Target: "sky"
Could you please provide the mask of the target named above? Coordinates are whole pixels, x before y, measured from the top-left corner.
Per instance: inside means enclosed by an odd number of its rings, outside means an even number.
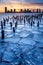
[[[25,3],[23,2],[30,3],[43,3],[43,0],[0,0],[0,3],[9,3],[20,2]]]
[[[43,0],[0,0],[0,12],[4,12],[5,5],[6,7],[7,5],[8,9],[9,9],[13,8],[11,9],[17,8],[15,9],[20,9],[23,8],[21,9],[27,8],[31,8],[29,9],[35,8],[35,9],[39,8],[43,9]]]

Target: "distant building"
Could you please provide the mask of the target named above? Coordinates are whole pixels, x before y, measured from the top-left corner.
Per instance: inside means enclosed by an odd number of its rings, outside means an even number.
[[[11,8],[10,14],[11,13],[13,12]]]
[[[32,12],[34,13],[35,12],[34,8]]]
[[[43,12],[41,9],[36,9],[30,10],[32,9],[17,9],[17,12],[16,9],[12,9],[8,10],[6,6],[5,8],[5,13],[33,13],[31,12],[35,13],[39,13]]]
[[[14,9],[14,14],[16,11],[16,9]]]
[[[5,7],[5,13],[7,13],[7,7]]]
[[[23,12],[21,8],[20,11],[21,12]]]
[[[24,13],[26,13],[26,9],[24,9]]]

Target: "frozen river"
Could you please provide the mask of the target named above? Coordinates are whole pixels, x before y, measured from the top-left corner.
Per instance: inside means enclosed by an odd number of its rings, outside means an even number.
[[[10,22],[11,22],[13,21],[9,19],[8,23],[7,21],[6,24],[6,25],[4,29],[5,37],[5,38],[3,41],[1,38],[1,24],[0,27],[0,65],[43,65],[43,16],[42,16],[40,25],[39,26],[38,28],[37,26],[37,22],[40,21],[36,19],[34,20],[35,24],[31,26],[30,25],[25,18],[25,23],[24,25],[24,21],[23,19],[21,23],[19,19],[18,22],[17,27],[14,33],[13,30],[10,26]],[[13,14],[9,13],[11,14],[0,14],[0,22],[2,20],[3,22],[3,17],[6,18],[9,16],[11,18],[13,16],[27,15],[35,15],[33,14],[24,14],[26,13],[22,14],[23,13],[19,14],[20,13],[16,14],[18,13]],[[13,26],[15,26],[15,23],[13,23]],[[16,21],[15,19],[14,22]],[[31,22],[31,19],[30,20]]]
[[[9,16],[10,17],[12,17],[14,14],[14,16],[18,16],[23,15],[23,16],[28,15],[32,15],[39,14],[41,13],[1,13],[0,16],[0,20],[2,20],[4,16],[4,18],[5,18]]]

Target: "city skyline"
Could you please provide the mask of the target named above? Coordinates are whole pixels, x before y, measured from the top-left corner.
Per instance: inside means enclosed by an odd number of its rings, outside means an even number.
[[[13,10],[14,8],[17,9],[26,9],[24,8],[28,9],[26,8],[31,9],[38,9],[36,8],[41,9],[43,9],[43,5],[41,4],[28,4],[24,3],[26,4],[16,3],[14,4],[0,4],[0,12],[4,12],[4,8],[7,7],[10,11],[11,7]]]
[[[29,9],[12,9],[12,7],[9,11],[7,7],[5,7],[5,13],[30,13],[28,12],[32,13],[32,12],[36,13],[34,12],[39,13],[43,12],[43,10],[39,9],[31,9],[33,10]]]
[[[10,11],[11,7],[13,10],[14,8],[17,9],[26,9],[24,8],[28,9],[26,8],[31,9],[37,9],[38,8],[43,9],[43,0],[38,1],[40,0],[0,0],[0,12],[4,12],[4,8],[7,7]]]

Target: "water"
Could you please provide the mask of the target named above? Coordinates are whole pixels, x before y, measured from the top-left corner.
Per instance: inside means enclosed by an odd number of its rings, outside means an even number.
[[[28,23],[27,21],[25,25],[24,24],[23,20],[21,24],[19,20],[18,23],[17,27],[15,31],[15,33],[13,33],[13,30],[11,28],[9,22],[11,21],[10,19],[8,23],[6,23],[5,29],[4,27],[5,34],[5,38],[2,42],[1,35],[1,26],[0,29],[0,65],[39,65],[37,64],[42,65],[43,65],[43,18],[41,19],[41,23],[38,29],[37,25],[36,27],[37,21],[36,19],[35,22],[36,22],[34,26],[31,27]],[[26,13],[22,14],[23,13],[19,14],[20,13],[16,14],[18,13],[13,14],[9,13],[11,14],[0,14],[0,19],[1,21],[3,17],[6,18],[9,16],[10,18],[14,15],[15,16],[20,15],[18,16],[23,15],[25,15],[23,14],[27,15],[31,15],[33,14],[24,14]],[[14,24],[13,25],[14,27]]]
[[[35,15],[36,13],[2,13],[0,15],[0,20],[3,20],[3,17],[6,18],[9,16],[10,17],[14,16],[12,15],[16,16],[19,15],[17,16],[24,15],[22,16],[29,15]],[[39,14],[41,13],[37,13],[38,14]]]

